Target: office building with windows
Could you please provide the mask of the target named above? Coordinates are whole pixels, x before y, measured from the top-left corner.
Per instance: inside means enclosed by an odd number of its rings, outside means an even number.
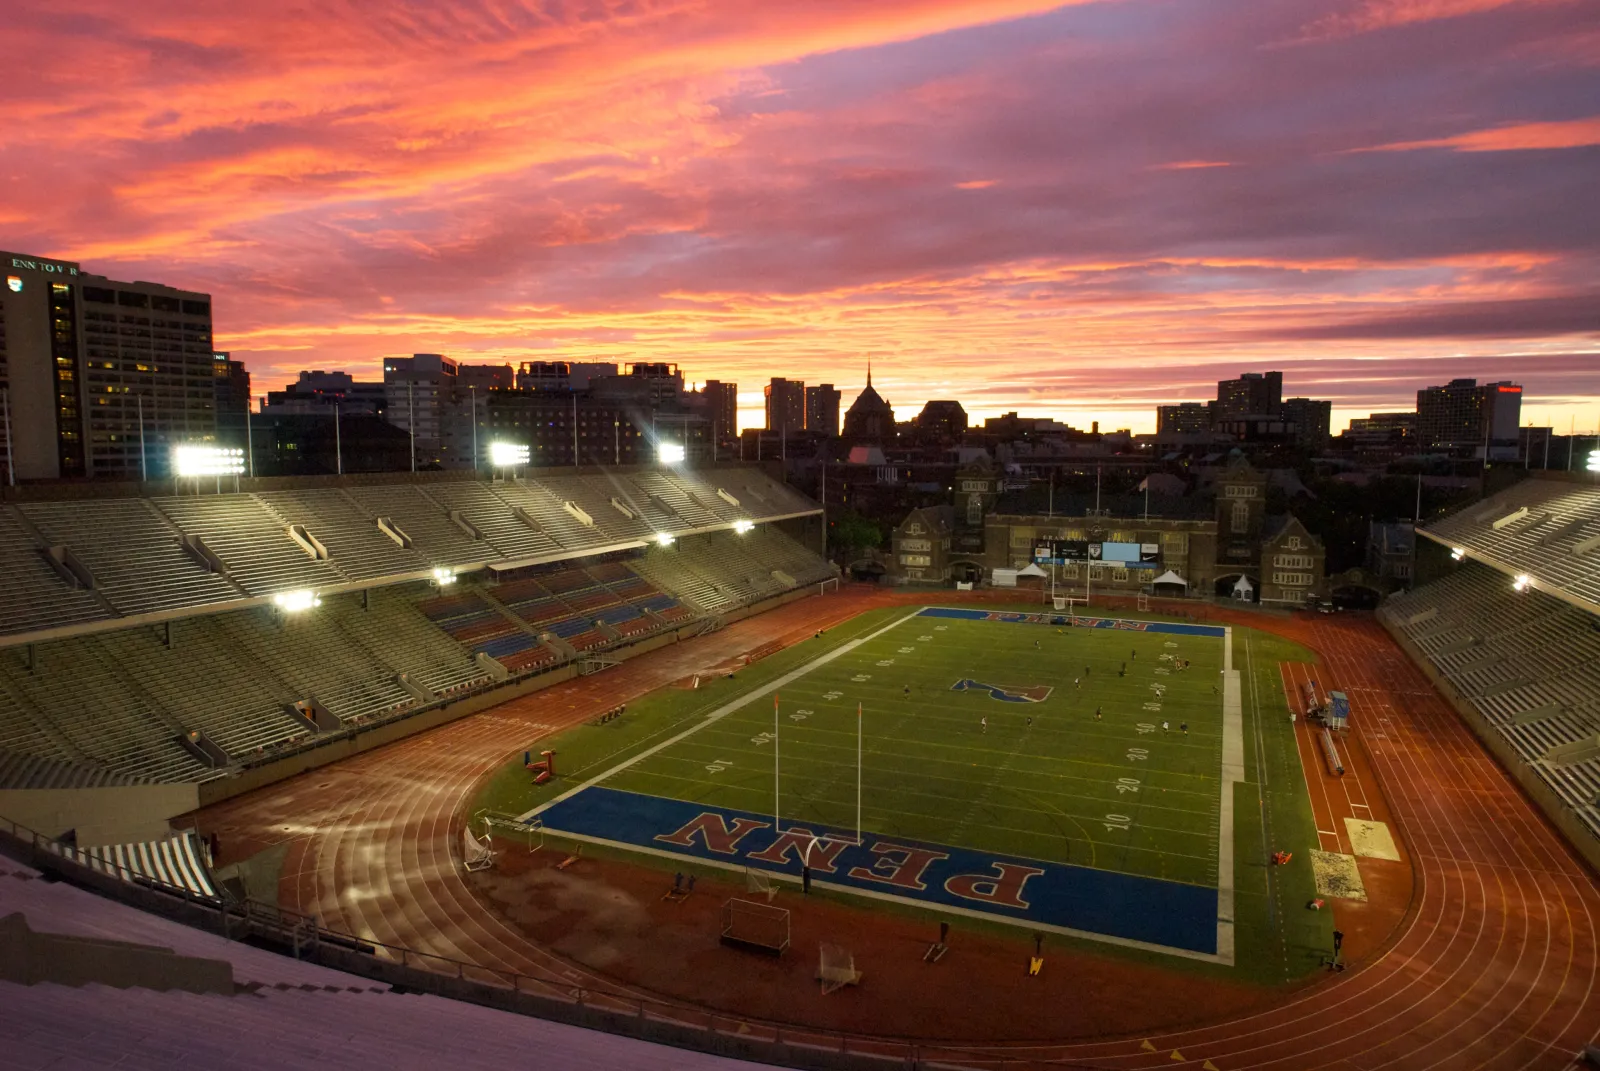
[[[69,478],[161,478],[168,475],[171,447],[189,441],[215,441],[217,393],[210,296],[150,282],[121,282],[83,272],[77,263],[0,251],[5,287],[0,290],[0,386],[9,427],[0,455],[8,480],[45,480]]]
[[[1420,389],[1417,395],[1418,438],[1421,447],[1447,450],[1470,449],[1479,457],[1486,451],[1492,456],[1516,456],[1519,431],[1522,387],[1505,380],[1481,385],[1474,379],[1455,379],[1445,385]]]
[[[738,437],[738,420],[737,383],[708,380],[704,385],[702,392],[714,442],[718,444],[732,443]]]
[[[823,384],[805,388],[805,428],[809,431],[830,438],[838,437],[840,430],[841,393],[833,384]]]
[[[764,390],[766,419],[765,429],[785,436],[806,429],[805,386],[803,382],[775,376]]]

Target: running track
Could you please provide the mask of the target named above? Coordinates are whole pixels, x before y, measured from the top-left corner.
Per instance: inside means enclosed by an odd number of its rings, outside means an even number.
[[[1557,1069],[1572,1067],[1572,1056],[1600,1032],[1596,947],[1600,892],[1593,877],[1375,621],[1358,615],[1284,617],[1208,608],[1211,617],[1285,635],[1318,651],[1325,679],[1351,695],[1356,727],[1382,713],[1390,719],[1382,738],[1360,737],[1414,869],[1414,904],[1382,955],[1250,1017],[1155,1038],[1026,1048],[973,1047],[951,1057],[972,1065],[1086,1066],[1113,1069],[1200,1067],[1207,1059],[1222,1071]],[[604,708],[774,639],[791,643],[876,605],[952,599],[948,591],[918,596],[848,588],[836,595],[801,601],[702,637],[223,804],[200,813],[200,827],[221,833],[225,857],[286,841],[284,903],[320,915],[325,925],[376,940],[538,978],[616,988],[548,953],[478,906],[455,861],[461,811],[482,774],[538,734],[581,721]]]

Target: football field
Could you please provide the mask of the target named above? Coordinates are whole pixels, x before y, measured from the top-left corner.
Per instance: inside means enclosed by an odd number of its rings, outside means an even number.
[[[1061,615],[927,608],[907,613],[742,695],[733,694],[680,730],[607,764],[603,755],[568,777],[566,790],[529,811],[551,831],[659,855],[685,854],[706,862],[794,879],[805,861],[824,886],[1210,958],[1231,956],[1231,868],[1231,794],[1224,791],[1225,629],[1214,627]],[[1219,859],[1227,868],[1219,897]]]

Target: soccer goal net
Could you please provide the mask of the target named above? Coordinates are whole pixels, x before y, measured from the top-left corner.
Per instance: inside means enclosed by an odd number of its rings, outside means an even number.
[[[778,891],[768,874],[746,867],[745,872],[746,891],[753,896],[758,896],[769,902],[775,897]]]
[[[525,822],[511,815],[492,811],[485,810],[475,813],[474,818],[482,822],[484,841],[488,840],[493,832],[523,844],[531,854],[544,846],[544,828],[541,819],[531,819]]]
[[[490,837],[486,834],[481,842],[472,833],[470,828],[463,828],[464,865],[466,870],[471,871],[485,870],[493,866],[495,855]]]
[[[1061,611],[1067,609],[1068,601],[1066,597],[1057,596],[1053,598],[1054,610]]]
[[[790,944],[790,911],[763,903],[733,898],[724,903],[721,920],[721,940],[725,943],[778,955],[782,954]]]
[[[823,994],[829,994],[845,986],[858,984],[861,978],[861,972],[855,969],[852,952],[841,946],[824,942],[820,947],[818,976]]]

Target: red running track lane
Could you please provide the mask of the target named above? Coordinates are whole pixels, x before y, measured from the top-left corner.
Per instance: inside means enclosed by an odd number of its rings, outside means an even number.
[[[1595,941],[1600,898],[1594,878],[1376,622],[1367,616],[1274,615],[1206,608],[1207,617],[1285,635],[1314,649],[1323,658],[1322,683],[1351,695],[1354,728],[1414,869],[1414,905],[1385,951],[1363,965],[1296,994],[1275,1008],[1233,1021],[1146,1039],[1024,1047],[971,1046],[962,1063],[1017,1066],[1085,1065],[1114,1069],[1200,1067],[1207,1059],[1222,1071],[1558,1069],[1600,1031]],[[454,859],[463,810],[481,776],[530,740],[773,639],[802,640],[820,626],[880,605],[956,601],[952,592],[909,594],[847,588],[839,594],[803,601],[487,712],[203,811],[200,825],[247,852],[280,840],[290,843],[283,902],[319,913],[326,925],[392,944],[571,984],[600,979],[536,945],[477,904]],[[1367,729],[1383,717],[1381,736]]]

